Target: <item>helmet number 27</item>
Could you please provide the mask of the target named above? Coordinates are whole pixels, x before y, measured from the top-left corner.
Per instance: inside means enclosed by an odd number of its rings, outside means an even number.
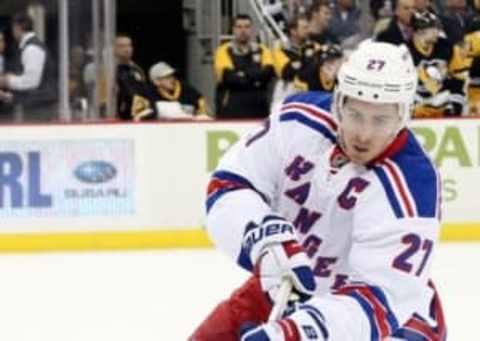
[[[381,71],[385,65],[385,61],[384,60],[376,59],[370,59],[368,62],[367,66],[367,70],[374,71]]]

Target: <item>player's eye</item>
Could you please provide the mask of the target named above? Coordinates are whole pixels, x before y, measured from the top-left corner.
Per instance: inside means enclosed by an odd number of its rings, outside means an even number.
[[[378,117],[374,117],[374,123],[378,125],[386,125],[384,124],[388,123],[388,119],[384,116],[380,116]]]
[[[362,116],[360,113],[353,111],[347,111],[347,115],[350,116],[348,117],[356,121],[358,121],[362,120],[363,117]]]

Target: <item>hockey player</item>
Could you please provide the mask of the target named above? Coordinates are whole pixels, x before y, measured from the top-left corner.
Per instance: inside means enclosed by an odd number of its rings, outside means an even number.
[[[230,149],[213,175],[208,188],[207,209],[207,228],[216,246],[228,254],[243,268],[253,272],[253,276],[227,300],[221,303],[192,335],[191,340],[240,340],[245,341],[292,340],[318,340],[341,341],[384,340],[390,337],[403,340],[445,340],[446,332],[440,302],[429,276],[440,227],[440,183],[436,169],[406,126],[416,88],[417,74],[407,49],[384,43],[367,41],[361,44],[341,67],[334,97],[320,92],[297,94],[286,100],[280,112],[272,114],[263,127],[246,136]],[[275,322],[266,323],[272,302],[283,280],[290,280],[300,301],[283,318]],[[332,106],[333,115],[328,112]]]

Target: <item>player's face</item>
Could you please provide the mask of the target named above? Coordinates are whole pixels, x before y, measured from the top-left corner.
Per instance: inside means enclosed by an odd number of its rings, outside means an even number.
[[[385,103],[372,103],[350,98],[349,97],[341,110],[340,132],[343,143],[343,147],[345,152],[352,162],[359,164],[366,164],[381,154],[393,139],[401,122],[399,112],[399,107],[397,104]]]

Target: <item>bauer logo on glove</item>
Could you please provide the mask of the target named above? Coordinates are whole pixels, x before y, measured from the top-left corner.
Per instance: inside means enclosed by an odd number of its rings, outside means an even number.
[[[294,235],[294,228],[291,224],[284,221],[283,222],[279,221],[281,222],[269,224],[265,226],[253,225],[253,224],[246,229],[243,245],[244,250],[248,253],[250,253],[253,246],[264,238],[279,234],[289,233]]]

